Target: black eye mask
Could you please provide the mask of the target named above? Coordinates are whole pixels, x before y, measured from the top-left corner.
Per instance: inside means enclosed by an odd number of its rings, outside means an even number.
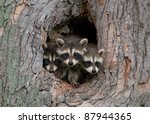
[[[60,59],[56,59],[54,62],[54,63],[56,66],[60,66],[62,64],[62,60]]]
[[[48,59],[43,59],[43,65],[46,66],[50,64],[51,63],[49,59],[47,58]]]
[[[89,67],[92,66],[92,62],[88,61],[84,61],[83,64],[87,69]]]
[[[81,55],[78,53],[74,53],[74,55],[73,55],[76,60],[82,60],[83,59],[82,55]]]
[[[100,62],[95,62],[95,64],[98,68],[102,65],[101,64]]]
[[[60,57],[65,60],[66,59],[70,56],[69,55],[68,53],[63,53],[65,54],[61,54]]]

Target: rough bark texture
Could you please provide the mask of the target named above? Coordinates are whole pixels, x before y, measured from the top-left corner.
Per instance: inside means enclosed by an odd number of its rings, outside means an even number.
[[[142,0],[20,0],[16,1],[12,0],[1,0],[0,3],[0,106],[101,106],[150,106],[150,29],[150,1],[148,0],[140,1]],[[52,74],[48,73],[42,66],[43,55],[43,51],[41,43],[41,28],[43,26],[51,32],[55,32],[54,28],[73,18],[82,16],[86,16],[89,20],[93,22],[97,30],[98,48],[104,47],[105,51],[105,62],[104,64],[105,68],[104,73],[100,72],[98,80],[96,79],[90,82],[82,84],[79,88],[74,88],[67,83],[58,79]]]

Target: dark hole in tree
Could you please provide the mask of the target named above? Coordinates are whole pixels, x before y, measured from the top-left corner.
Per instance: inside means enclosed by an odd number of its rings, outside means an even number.
[[[71,30],[71,32],[69,33],[77,35],[84,38],[84,37],[87,38],[88,38],[89,42],[97,44],[97,38],[96,33],[97,35],[96,29],[94,24],[87,19],[89,18],[81,17],[77,17],[79,18],[74,18],[70,20],[69,19],[68,25]]]
[[[92,22],[87,19],[89,18],[83,17],[75,17],[77,18],[73,18],[67,21],[68,22],[63,22],[55,27],[54,29],[53,27],[53,32],[56,32],[57,36],[67,37],[69,35],[73,35],[78,36],[82,38],[87,38],[89,43],[92,43],[97,44],[97,32],[95,26]],[[69,32],[65,33],[67,32],[63,30],[62,32],[62,28],[66,26],[67,26],[68,26],[69,30]],[[55,40],[50,38],[54,36],[49,36],[48,38],[47,36],[47,41],[50,41]],[[83,82],[80,79],[79,81],[80,85],[82,83],[80,82],[85,83]],[[61,79],[65,81],[67,80],[65,79]],[[89,78],[92,77],[91,75]],[[49,31],[48,34],[50,34]],[[55,37],[58,38],[60,37]],[[43,66],[44,68],[44,65]]]

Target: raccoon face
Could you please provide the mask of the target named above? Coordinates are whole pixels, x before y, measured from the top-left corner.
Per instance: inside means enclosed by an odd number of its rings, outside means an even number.
[[[95,52],[95,53],[91,51],[87,51],[87,52],[84,56],[82,64],[84,69],[88,72],[92,74],[94,74],[98,73],[99,70],[101,65],[103,62],[103,58],[102,57],[104,53],[104,49],[101,49]]]
[[[61,39],[57,39],[56,42],[58,46],[57,51],[57,52],[60,57],[61,59],[62,57],[63,63],[64,63],[70,66],[73,66],[77,64],[83,59],[83,55],[86,50],[86,45],[88,41],[85,37],[84,39],[83,39],[78,43],[65,43],[65,41]]]
[[[57,69],[59,65],[60,67],[61,61],[58,57],[56,50],[57,46],[56,42],[51,39],[50,38],[47,33],[48,32],[46,32],[42,30],[41,38],[42,42],[42,46],[44,50],[43,65],[44,68],[51,73],[55,72]]]
[[[61,61],[57,56],[58,55],[50,53],[46,55],[44,55],[43,62],[43,67],[48,71],[51,73],[55,72],[57,69],[59,65],[60,67]]]
[[[51,73],[55,72],[60,65],[61,65],[61,61],[59,57],[58,56],[57,52],[56,51],[57,46],[55,42],[49,42],[46,44],[47,46],[44,50],[43,65],[44,68]]]

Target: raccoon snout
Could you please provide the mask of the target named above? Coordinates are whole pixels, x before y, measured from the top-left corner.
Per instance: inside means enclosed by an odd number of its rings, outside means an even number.
[[[71,66],[73,65],[73,62],[71,61],[70,60],[68,64]]]
[[[95,74],[96,72],[95,68],[93,71],[92,69],[92,74]]]
[[[79,62],[76,60],[71,58],[67,60],[66,59],[65,63],[70,66],[73,66],[77,64]]]
[[[49,70],[49,73],[54,73],[54,71],[53,70]]]
[[[57,70],[57,66],[53,65],[49,65],[49,68],[46,69],[51,73],[53,73]]]

